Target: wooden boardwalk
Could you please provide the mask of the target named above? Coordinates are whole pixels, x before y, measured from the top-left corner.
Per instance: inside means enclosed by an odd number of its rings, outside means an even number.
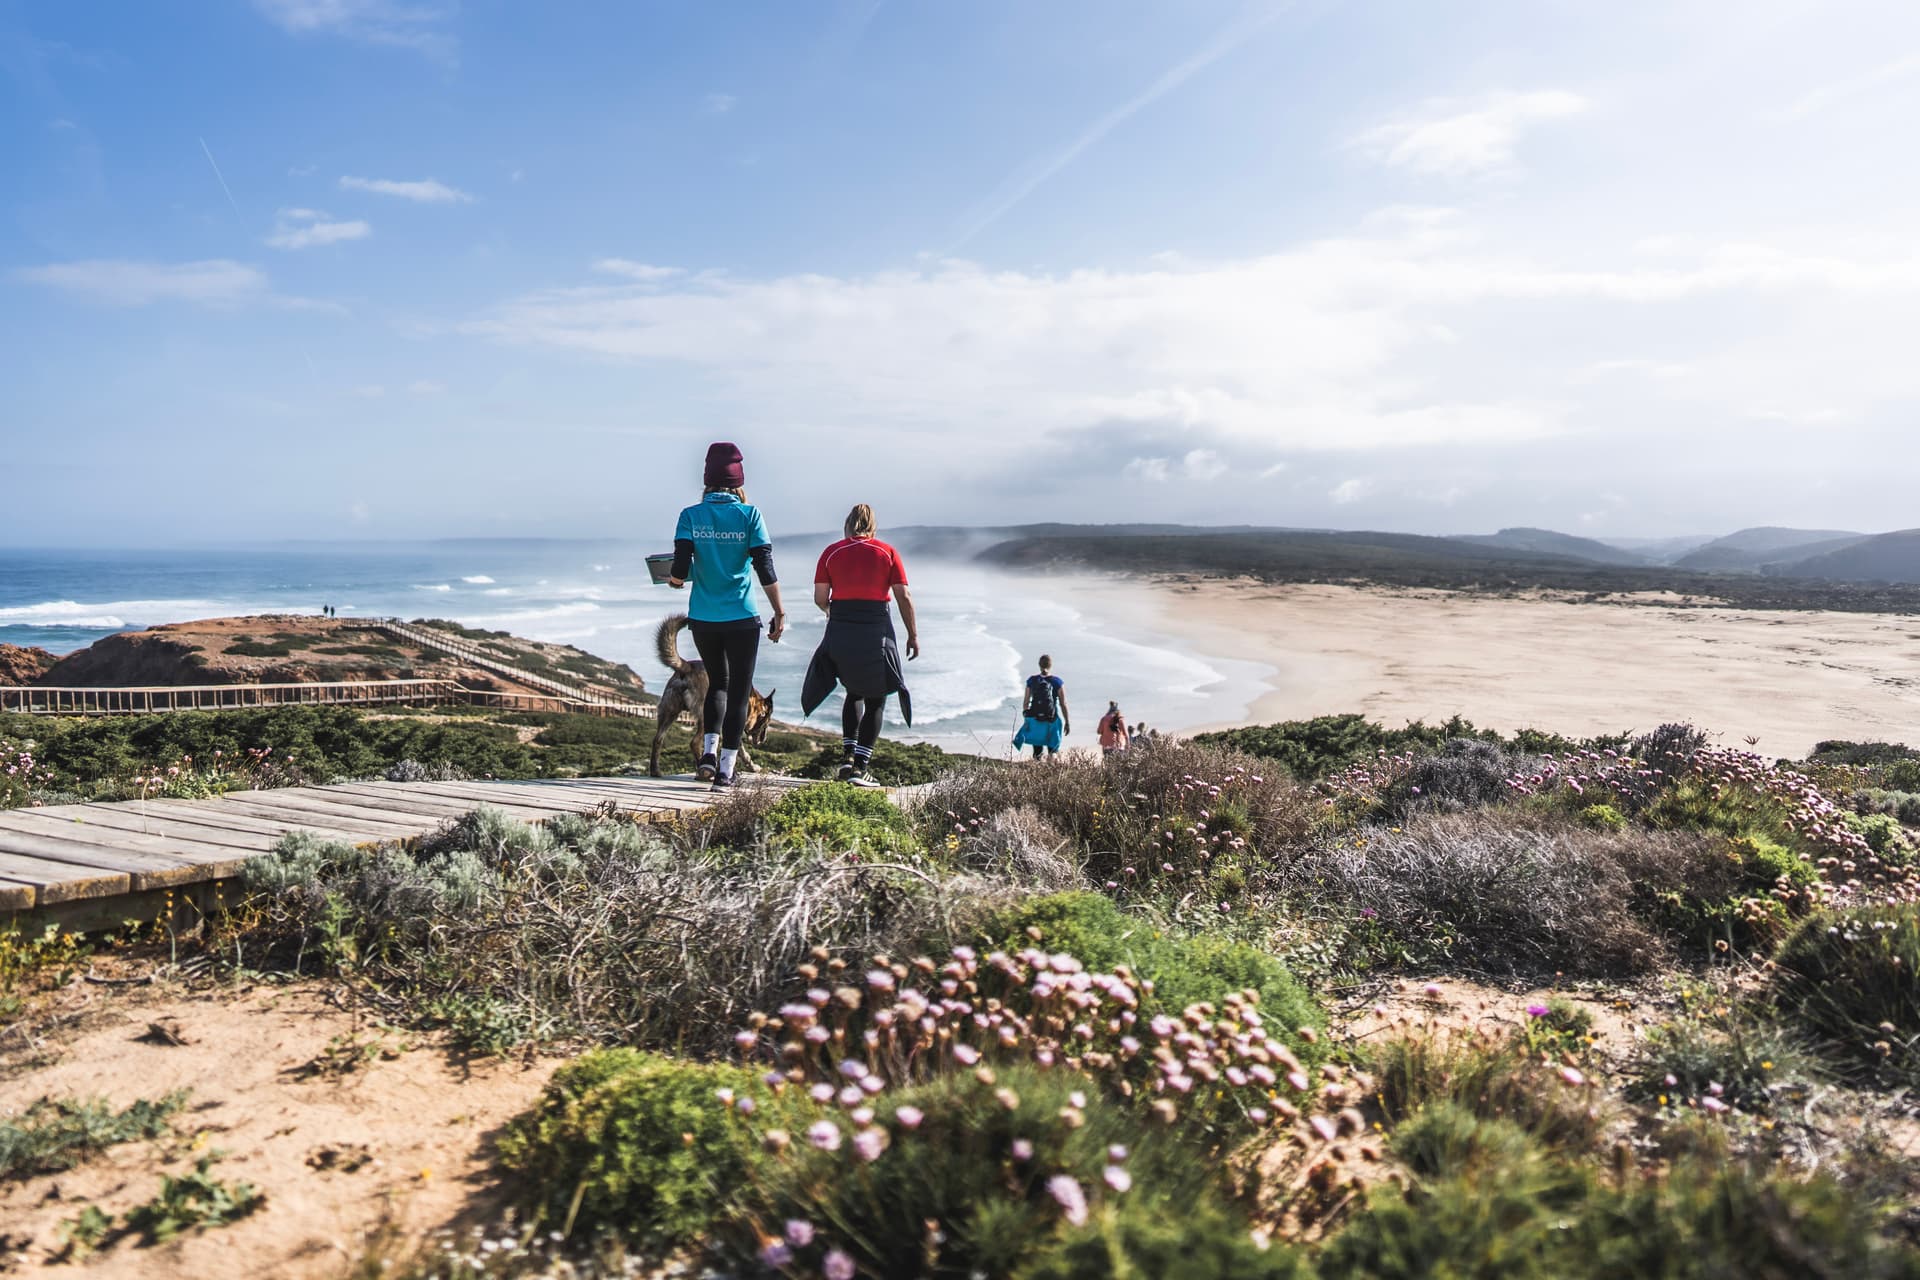
[[[0,915],[39,909],[68,915],[116,907],[114,900],[191,891],[239,874],[248,859],[271,848],[285,834],[299,830],[358,844],[417,838],[477,808],[491,807],[522,821],[540,822],[565,813],[585,813],[609,804],[617,811],[651,822],[711,806],[711,787],[688,777],[620,776],[561,780],[399,783],[379,781],[231,793],[207,800],[156,800],[81,804],[0,811]],[[798,787],[803,781],[761,774],[744,779],[743,785]]]

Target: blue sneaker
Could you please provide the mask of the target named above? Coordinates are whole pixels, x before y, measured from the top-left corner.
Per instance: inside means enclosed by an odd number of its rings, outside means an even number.
[[[730,790],[735,786],[735,780],[732,774],[721,773],[716,770],[713,774],[711,781],[712,785],[711,789],[716,792]]]

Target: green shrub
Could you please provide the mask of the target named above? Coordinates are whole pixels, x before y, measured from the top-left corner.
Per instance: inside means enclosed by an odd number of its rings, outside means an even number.
[[[1177,1012],[1202,1001],[1217,1004],[1229,993],[1250,989],[1258,992],[1260,1017],[1306,1062],[1325,1057],[1324,1043],[1303,1041],[1297,1029],[1325,1027],[1325,1013],[1277,959],[1248,945],[1208,935],[1188,936],[1170,933],[1121,910],[1103,895],[1078,891],[1033,898],[993,919],[988,937],[1004,949],[1015,950],[1036,946],[1049,952],[1068,952],[1091,970],[1109,970],[1123,964],[1154,985],[1153,998],[1166,1010]]]
[[[1663,929],[1702,948],[1723,942],[1742,951],[1775,945],[1792,926],[1789,907],[1773,895],[1778,886],[1802,891],[1820,879],[1817,867],[1777,840],[1749,832],[1712,847],[1710,855],[1676,882],[1656,890],[1649,881],[1640,881],[1641,906]]]
[[[1415,720],[1398,729],[1390,729],[1354,712],[1197,735],[1196,742],[1214,744],[1280,763],[1296,780],[1312,781],[1383,753],[1435,753],[1451,740],[1472,739],[1530,754],[1565,751],[1581,746],[1622,746],[1624,735],[1577,742],[1537,730],[1521,730],[1509,739],[1492,730],[1479,729],[1458,715],[1434,726]]]
[[[1662,1107],[1698,1107],[1711,1097],[1730,1107],[1756,1114],[1771,1114],[1783,1101],[1805,1098],[1818,1074],[1805,1049],[1789,1030],[1746,1008],[1719,1006],[1651,1028],[1638,1048],[1627,1097]]]
[[[1070,1211],[1048,1184],[1052,1178],[1070,1179],[1089,1212],[1088,1235],[1116,1234],[1123,1249],[1128,1235],[1160,1254],[1169,1246],[1164,1233],[1142,1240],[1142,1228],[1096,1227],[1091,1216],[1112,1207],[1144,1222],[1212,1219],[1220,1236],[1247,1230],[1215,1189],[1215,1168],[1170,1130],[1151,1125],[1133,1109],[1104,1098],[1094,1083],[1071,1072],[1008,1065],[988,1083],[970,1074],[953,1074],[885,1096],[878,1125],[891,1136],[883,1155],[850,1171],[847,1153],[814,1150],[801,1136],[759,1167],[751,1206],[725,1236],[737,1253],[753,1254],[789,1220],[817,1227],[815,1239],[794,1251],[796,1268],[812,1275],[827,1248],[845,1249],[868,1276],[1017,1276],[1029,1264],[1049,1267],[1034,1275],[1127,1274],[1067,1269],[1099,1255],[1101,1246],[1071,1231]],[[1103,1179],[1110,1165],[1126,1170],[1132,1187],[1117,1191]],[[1136,1274],[1263,1275],[1288,1272],[1147,1272]],[[899,1122],[903,1106],[921,1113],[915,1127]],[[1082,1118],[1078,1124],[1061,1123],[1068,1109]],[[1122,1162],[1110,1158],[1115,1147],[1125,1149]],[[1215,1240],[1210,1251],[1230,1258]]]
[[[1456,1105],[1479,1119],[1512,1124],[1541,1146],[1567,1152],[1591,1150],[1608,1120],[1584,1084],[1571,1083],[1554,1067],[1542,1063],[1521,1038],[1477,1028],[1423,1028],[1370,1047],[1364,1055],[1375,1082],[1375,1102],[1390,1125],[1400,1125],[1437,1106]]]
[[[1863,907],[1812,916],[1801,924],[1778,953],[1773,994],[1784,1016],[1816,1038],[1849,1074],[1912,1084],[1920,1082],[1920,904]]]
[[[1631,1179],[1622,1187],[1604,1187],[1579,1167],[1523,1159],[1498,1162],[1402,1192],[1391,1187],[1377,1192],[1321,1255],[1320,1280],[1622,1280],[1907,1280],[1920,1275],[1920,1253],[1887,1242],[1879,1232],[1885,1214],[1871,1199],[1824,1176],[1802,1181],[1784,1172],[1695,1160],[1682,1161],[1664,1180]]]
[[[1901,818],[1889,813],[1877,813],[1864,816],[1846,814],[1847,825],[1864,839],[1875,855],[1895,865],[1905,865],[1913,859],[1914,845],[1903,829]]]
[[[166,1095],[156,1101],[140,1099],[118,1112],[101,1100],[41,1099],[16,1118],[0,1122],[0,1180],[29,1177],[69,1169],[110,1146],[137,1140],[159,1138],[170,1131],[171,1119],[185,1104],[188,1094],[183,1090]]]
[[[1312,1268],[1295,1249],[1256,1245],[1244,1221],[1203,1202],[1172,1213],[1142,1210],[1136,1202],[1102,1208],[1085,1227],[1039,1248],[1032,1259],[1014,1275],[1017,1280],[1208,1280],[1307,1280]]]
[[[1477,1114],[1471,1107],[1449,1098],[1428,1104],[1393,1129],[1392,1148],[1411,1172],[1422,1178],[1451,1177],[1489,1168],[1509,1168],[1540,1157],[1540,1148],[1526,1130],[1508,1118]]]
[[[890,786],[908,786],[930,782],[953,770],[955,759],[938,746],[922,743],[905,743],[883,738],[877,745],[868,768],[874,777]],[[797,769],[797,776],[812,779],[827,779],[834,776],[842,760],[841,751],[829,750],[815,753]]]
[[[1580,810],[1579,817],[1582,824],[1594,830],[1615,831],[1624,830],[1628,824],[1628,818],[1614,806],[1606,803],[1598,803],[1587,806]]]
[[[920,848],[920,841],[906,817],[880,791],[835,782],[791,790],[766,812],[763,825],[770,835],[792,846],[817,842],[834,851],[862,850],[915,852]]]
[[[192,1171],[178,1176],[162,1175],[160,1188],[153,1199],[128,1211],[125,1221],[127,1230],[139,1234],[146,1245],[165,1243],[185,1231],[223,1226],[248,1215],[265,1205],[266,1196],[254,1185],[238,1180],[230,1182],[213,1176],[210,1169],[219,1156],[211,1154],[200,1157]]]
[[[630,1048],[591,1051],[557,1071],[536,1108],[513,1122],[497,1144],[501,1163],[520,1177],[528,1210],[541,1226],[588,1236],[609,1232],[649,1246],[672,1246],[701,1239],[720,1215],[731,1192],[745,1180],[757,1155],[714,1091],[724,1088],[764,1101],[768,1096],[755,1073],[735,1066],[692,1063]]]

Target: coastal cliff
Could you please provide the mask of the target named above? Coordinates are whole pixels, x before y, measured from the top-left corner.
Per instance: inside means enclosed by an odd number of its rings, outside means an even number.
[[[453,679],[472,689],[522,690],[520,683],[458,657],[403,641],[363,621],[284,615],[198,620],[107,636],[59,660],[41,650],[0,651],[0,683],[93,687],[322,682],[397,679]],[[526,640],[506,633],[471,630],[450,622],[434,620],[424,623],[506,665],[602,695],[634,699],[645,691],[643,678],[623,664],[611,663],[570,646]]]

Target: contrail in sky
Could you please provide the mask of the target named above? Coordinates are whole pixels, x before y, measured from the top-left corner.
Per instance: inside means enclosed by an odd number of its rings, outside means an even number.
[[[1008,187],[1003,183],[1003,193],[966,226],[958,240],[942,256],[950,255],[1015,207],[1031,193],[1097,143],[1118,126],[1236,48],[1279,16],[1286,4],[1272,6],[1263,13],[1230,25],[1199,51],[1165,71],[1143,91],[1101,117],[1065,147],[1047,158],[1039,167]]]
[[[203,151],[219,182],[237,218],[245,223],[235,200],[210,150],[202,137],[198,139]]]

